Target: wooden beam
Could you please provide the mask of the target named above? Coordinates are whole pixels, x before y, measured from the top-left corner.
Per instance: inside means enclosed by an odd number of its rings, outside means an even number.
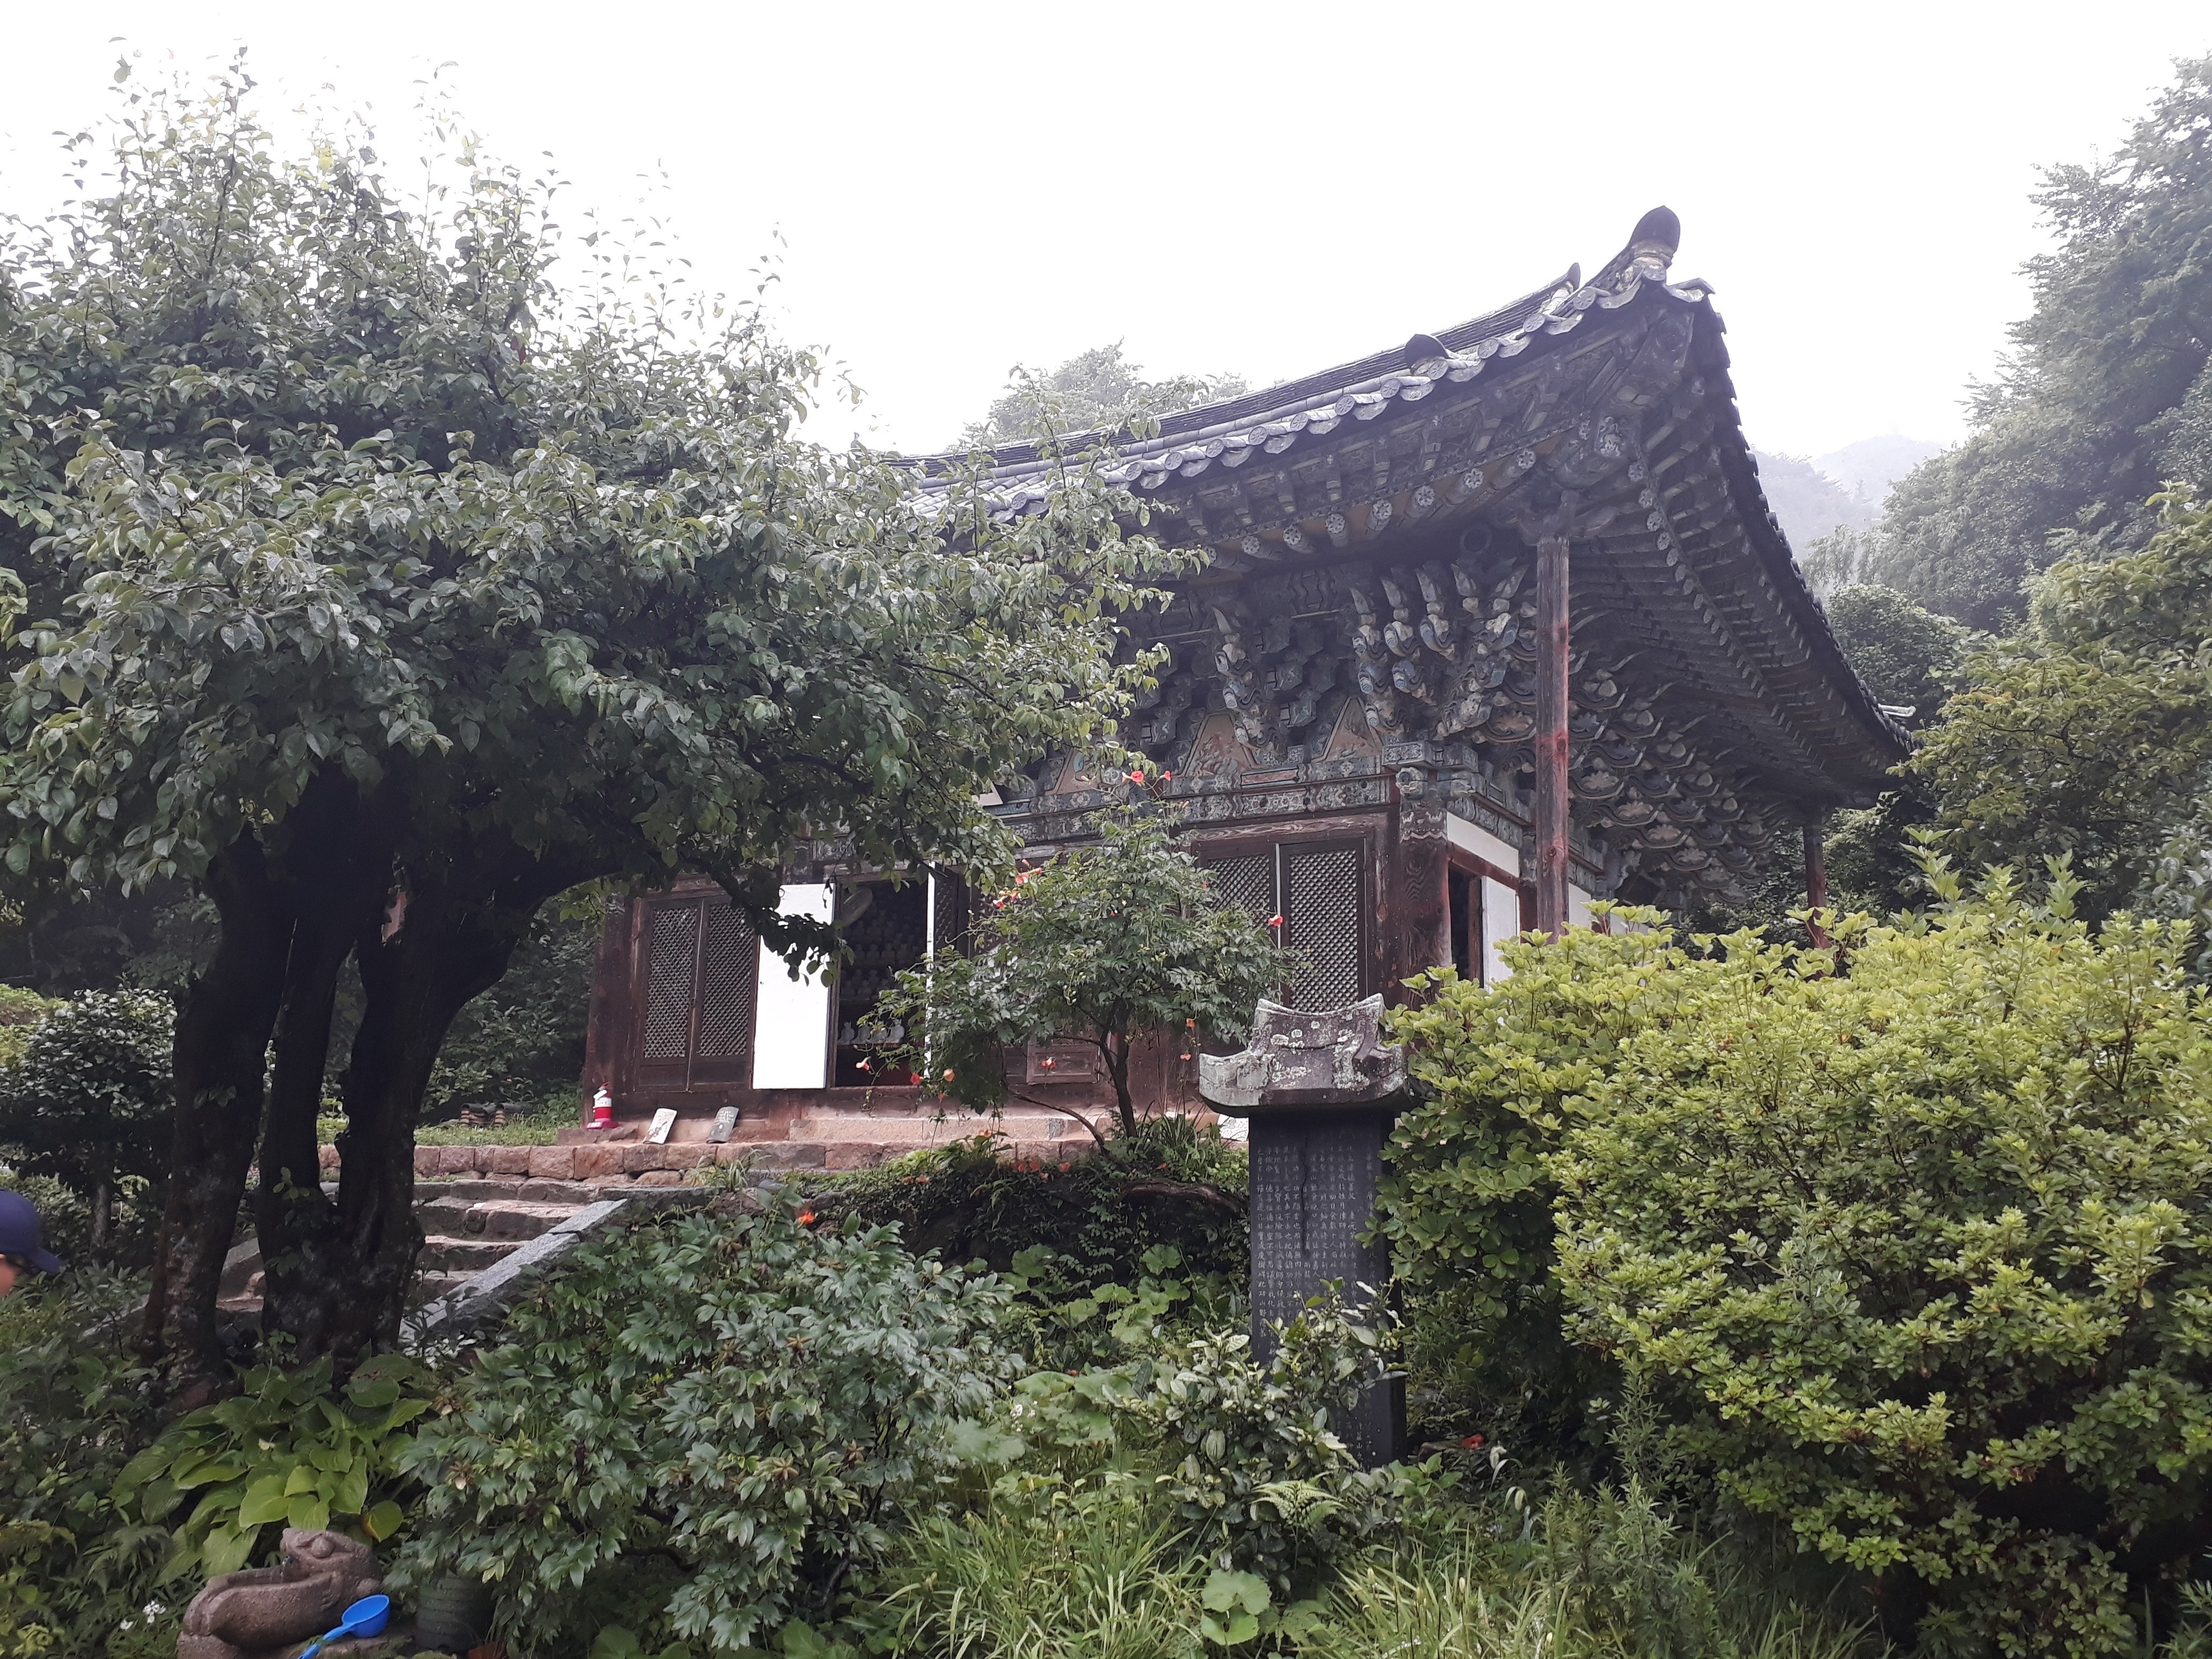
[[[1571,652],[1568,533],[1565,514],[1544,526],[1536,543],[1537,653],[1534,749],[1535,768],[1534,833],[1536,929],[1556,939],[1563,935],[1568,924],[1569,810],[1569,665]]]

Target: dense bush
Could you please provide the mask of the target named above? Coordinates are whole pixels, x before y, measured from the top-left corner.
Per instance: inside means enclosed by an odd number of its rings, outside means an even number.
[[[1409,1069],[1425,1103],[1399,1119],[1378,1207],[1401,1286],[1408,1297],[1414,1380],[1432,1397],[1411,1401],[1432,1426],[1479,1431],[1525,1450],[1539,1443],[1559,1453],[1577,1449],[1586,1400],[1606,1387],[1604,1371],[1565,1341],[1553,1268],[1554,1185],[1547,1164],[1577,1098],[1668,994],[1650,969],[1664,936],[1575,930],[1555,945],[1506,945],[1512,975],[1489,989],[1446,971],[1429,976],[1426,999],[1390,1014],[1392,1032],[1408,1045]],[[1656,913],[1621,912],[1656,923]]]
[[[1026,1248],[1042,1245],[1054,1254],[1063,1289],[1073,1294],[1108,1283],[1134,1284],[1147,1251],[1170,1245],[1179,1251],[1187,1277],[1217,1276],[1241,1286],[1249,1271],[1248,1230],[1240,1206],[1247,1180],[1243,1150],[1178,1115],[1143,1121],[1134,1134],[1112,1142],[1116,1155],[1060,1162],[1012,1158],[989,1136],[973,1137],[912,1154],[869,1170],[842,1175],[816,1200],[822,1211],[872,1224],[896,1223],[907,1244],[918,1252],[934,1250],[955,1264],[978,1260],[1003,1273]],[[1206,1193],[1218,1194],[1230,1202],[1206,1202]]]
[[[1495,1322],[1508,1307],[1543,1313],[1553,1273],[1571,1336],[1615,1364],[1670,1416],[1669,1448],[1702,1468],[1723,1503],[1787,1525],[1804,1547],[1873,1577],[1886,1622],[1941,1650],[2091,1654],[2126,1650],[2132,1609],[2171,1595],[2172,1571],[2205,1547],[2212,1440],[2211,1013],[2180,974],[2185,933],[2121,919],[2094,933],[2070,914],[2072,883],[2057,878],[2047,906],[2030,906],[2001,872],[1971,899],[1938,864],[1930,872],[1944,902],[1924,921],[1838,928],[1838,953],[1781,949],[1745,934],[1698,958],[1659,933],[1522,949],[1514,979],[1494,994],[1449,984],[1404,1024],[1440,1097],[1408,1120],[1392,1224],[1417,1280],[1449,1280]],[[1557,1194],[1557,1254],[1538,1218]]]
[[[992,1333],[1007,1298],[996,1284],[908,1255],[889,1230],[815,1228],[778,1204],[759,1215],[674,1217],[580,1247],[574,1263],[519,1309],[501,1346],[482,1354],[422,1429],[404,1462],[428,1486],[422,1530],[405,1553],[413,1576],[454,1571],[498,1583],[502,1628],[529,1652],[574,1652],[611,1586],[653,1589],[644,1635],[672,1633],[732,1654],[797,1617],[830,1608],[854,1570],[884,1553],[893,1528],[936,1498],[963,1458],[1000,1441],[976,1423],[1012,1367]]]
[[[129,1352],[130,1321],[124,1316],[143,1285],[76,1267],[58,1281],[36,1285],[0,1302],[0,1654],[63,1659],[173,1652],[173,1631],[148,1634],[145,1626],[176,1598],[161,1587],[172,1542],[166,1528],[127,1516],[112,1490],[128,1457],[153,1435],[157,1419],[150,1379]]]
[[[86,1201],[91,1209],[88,1243],[97,1250],[107,1248],[118,1193],[127,1181],[158,1185],[167,1169],[172,1134],[170,1115],[172,1004],[155,993],[90,993],[48,1006],[13,1059],[0,1064],[0,1142],[8,1161],[28,1173],[54,1177]]]

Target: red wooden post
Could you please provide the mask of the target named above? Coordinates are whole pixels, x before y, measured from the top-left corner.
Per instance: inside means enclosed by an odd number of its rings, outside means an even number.
[[[1827,878],[1825,863],[1824,835],[1825,812],[1816,809],[1808,820],[1803,830],[1807,906],[1813,910],[1825,909],[1828,902]],[[1826,930],[1814,923],[1809,929],[1811,941],[1816,948],[1825,948],[1829,942]]]
[[[1535,768],[1534,836],[1536,844],[1535,903],[1537,929],[1557,939],[1568,926],[1569,821],[1569,543],[1565,513],[1538,537],[1536,556],[1537,653],[1534,749]]]

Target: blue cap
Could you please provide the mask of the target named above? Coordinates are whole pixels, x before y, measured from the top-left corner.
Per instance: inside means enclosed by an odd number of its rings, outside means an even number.
[[[12,1255],[27,1260],[39,1272],[52,1274],[62,1272],[64,1263],[44,1248],[41,1224],[35,1208],[21,1193],[0,1188],[0,1255]]]

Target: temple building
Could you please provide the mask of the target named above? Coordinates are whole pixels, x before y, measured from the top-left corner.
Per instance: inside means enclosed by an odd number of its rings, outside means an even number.
[[[1739,892],[1778,861],[1804,860],[1809,890],[1822,893],[1818,827],[1831,808],[1872,801],[1907,739],[1847,663],[1764,499],[1735,405],[1722,322],[1705,283],[1669,277],[1680,227],[1662,208],[1591,278],[1574,269],[1494,313],[1299,380],[1166,417],[1157,437],[1121,449],[1118,475],[1206,560],[1136,632],[1170,656],[1127,736],[1171,777],[1189,846],[1225,892],[1307,956],[1289,1000],[1317,1010],[1382,992],[1431,964],[1494,977],[1501,939],[1588,923],[1591,900],[1614,897],[1676,909]],[[730,1105],[750,1120],[908,1100],[910,1091],[870,1086],[871,1006],[892,974],[957,939],[965,896],[951,872],[886,881],[830,841],[797,849],[784,903],[839,922],[852,956],[831,980],[793,976],[703,882],[634,900],[610,918],[595,984],[587,1086],[609,1086],[625,1119],[673,1105],[690,1126]],[[998,805],[1036,859],[1090,836],[1092,815],[1124,795],[1060,754],[1002,785]],[[1041,507],[1050,463],[1018,446],[995,453],[994,478],[1011,512]],[[1011,1060],[1033,1090],[1084,1091],[1089,1057],[1061,1045]],[[1194,1067],[1165,1044],[1152,1061],[1153,1098],[1189,1100]]]

